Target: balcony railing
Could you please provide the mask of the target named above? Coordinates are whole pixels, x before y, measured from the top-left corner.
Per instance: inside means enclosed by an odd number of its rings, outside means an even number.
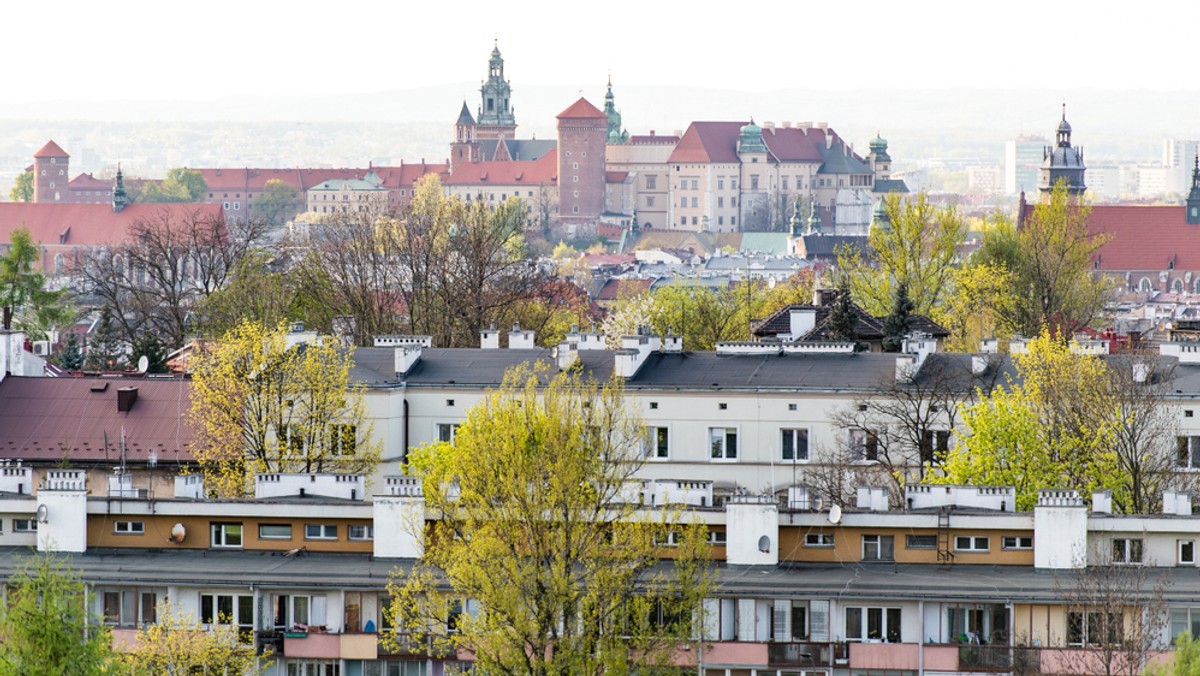
[[[796,666],[831,667],[837,664],[845,664],[848,656],[847,646],[843,643],[806,643],[771,643],[767,645],[769,665],[787,667]]]

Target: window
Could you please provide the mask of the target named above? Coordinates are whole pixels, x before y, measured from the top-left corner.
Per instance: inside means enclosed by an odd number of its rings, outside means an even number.
[[[437,426],[437,440],[441,442],[453,442],[459,425],[455,423],[439,423]]]
[[[804,547],[817,548],[830,548],[835,546],[835,534],[831,533],[809,533],[805,535]]]
[[[653,459],[664,459],[669,457],[669,428],[664,426],[648,426],[646,429],[646,456]]]
[[[681,535],[679,531],[659,531],[654,534],[653,541],[654,545],[662,547],[675,547],[679,545]]]
[[[117,521],[115,524],[114,533],[118,534],[137,535],[144,534],[144,522],[140,521]]]
[[[888,535],[862,535],[862,561],[894,561],[894,536]]]
[[[756,174],[755,176],[751,176],[751,184],[750,191],[759,191],[759,178]]]
[[[200,594],[200,620],[202,624],[212,626],[235,626],[239,628],[239,637],[242,642],[246,643],[252,640],[253,633],[254,605],[254,596],[246,594]]]
[[[211,524],[211,546],[215,548],[241,548],[243,545],[243,525],[240,523],[225,523],[215,522]]]
[[[697,208],[698,206],[698,197],[692,197],[691,200],[691,207],[693,208]]]
[[[329,450],[332,455],[353,455],[356,450],[356,426],[352,424],[331,424],[329,427]]]
[[[1143,540],[1131,538],[1115,538],[1112,543],[1112,562],[1120,564],[1135,564],[1142,563],[1143,557]]]
[[[878,438],[875,430],[861,429],[851,429],[849,432],[849,442],[851,455],[852,459],[860,461],[878,461]]]
[[[682,208],[686,208],[687,206],[687,198],[685,197],[681,197],[680,200],[680,207]]]
[[[1200,436],[1177,436],[1176,462],[1176,466],[1181,468],[1196,469],[1200,469]]]
[[[445,402],[447,407],[453,407],[455,404],[455,400],[453,399],[447,399]]]
[[[906,535],[906,549],[918,549],[929,550],[936,549],[937,545],[937,535],[910,535]]]
[[[649,408],[652,410],[657,410],[658,408],[658,402],[649,402]]]
[[[140,591],[136,589],[105,589],[100,592],[103,622],[108,625],[126,627],[144,626],[155,623],[158,600],[158,594],[153,591]]]
[[[646,175],[645,178],[645,185],[646,189],[651,190],[656,190],[657,177],[654,175]]]
[[[1069,646],[1078,646],[1108,644],[1114,644],[1119,642],[1123,633],[1123,617],[1121,613],[1113,612],[1089,611],[1085,612],[1077,611],[1067,612],[1067,638]]]
[[[260,524],[258,527],[258,536],[260,540],[288,540],[292,539],[292,526],[289,524]]]
[[[1033,549],[1033,536],[1004,536],[1002,539],[1002,549],[1009,550],[1029,550]]]
[[[724,459],[728,460],[737,458],[737,428],[709,428],[709,436],[711,456],[712,459]]]
[[[930,462],[937,458],[944,458],[948,452],[950,433],[948,430],[924,430],[922,434],[920,449],[920,458],[922,462]]]
[[[348,525],[348,538],[353,541],[368,541],[373,540],[373,525]]]
[[[793,411],[791,412],[797,411],[797,404],[795,403],[789,403],[788,406],[788,411]]]
[[[697,225],[698,221],[698,217],[694,216],[692,218],[692,225]]]
[[[723,208],[724,206],[724,197],[718,197],[717,200],[717,207],[719,208]]]
[[[1184,633],[1190,633],[1193,637],[1200,636],[1200,607],[1174,607],[1169,610],[1169,636],[1176,637]]]
[[[781,190],[785,192],[788,191],[788,177],[784,176],[785,177],[781,177]]]
[[[647,196],[646,201],[646,206],[649,207],[654,207],[656,202],[655,197],[653,196]]]
[[[724,216],[718,216],[718,225],[724,225]]]
[[[859,607],[847,607],[845,613],[845,639],[849,641],[857,641],[870,640],[897,643],[901,642],[901,608]]]
[[[13,525],[12,529],[13,533],[35,533],[37,530],[37,522],[33,519],[13,519]]]
[[[1179,540],[1177,549],[1178,551],[1178,563],[1181,565],[1195,565],[1196,561],[1195,554],[1195,540]]]
[[[716,531],[710,530],[707,534],[707,540],[708,544],[716,546],[725,546],[727,542],[726,532],[722,531]]]
[[[305,539],[310,540],[336,540],[338,536],[336,524],[305,524]]]
[[[727,410],[728,406],[726,402],[721,402],[719,403],[718,404],[718,409],[721,410]]]
[[[781,429],[781,457],[783,461],[807,461],[809,457],[809,431],[806,427],[796,429]]]
[[[955,539],[955,550],[961,552],[987,552],[991,548],[988,536],[957,536]]]

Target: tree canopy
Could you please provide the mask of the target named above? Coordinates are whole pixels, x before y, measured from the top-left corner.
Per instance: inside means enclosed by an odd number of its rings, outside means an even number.
[[[195,356],[191,418],[197,433],[194,455],[204,475],[206,488],[222,496],[241,496],[251,491],[255,474],[266,472],[320,472],[369,473],[379,461],[381,450],[370,429],[360,386],[351,383],[352,352],[330,336],[289,347],[286,323],[271,327],[248,321],[238,325],[208,349]]]
[[[195,620],[195,614],[164,601],[156,609],[156,621],[141,628],[131,651],[124,656],[124,661],[133,674],[157,674],[165,676],[189,676],[193,674],[228,674],[232,676],[257,676],[270,666],[272,659],[271,653],[256,655],[253,647],[239,643],[238,627],[230,624],[202,625]]]
[[[74,310],[66,296],[66,290],[51,291],[46,289],[46,276],[35,268],[41,254],[39,245],[33,241],[30,231],[26,228],[16,228],[11,232],[9,249],[0,257],[0,328],[7,330],[17,327],[38,335],[58,324],[70,320],[74,315]]]
[[[643,460],[645,429],[626,401],[619,381],[598,385],[574,369],[553,375],[528,366],[511,369],[502,386],[470,411],[451,442],[424,446],[410,453],[410,470],[422,480],[427,511],[440,515],[425,538],[424,555],[409,573],[394,573],[390,614],[405,641],[431,641],[437,651],[469,650],[483,673],[562,674],[643,672],[672,661],[681,642],[692,636],[693,620],[710,583],[703,526],[686,524],[679,514],[646,515],[626,493]],[[659,564],[660,545],[672,541],[673,566]]]
[[[17,175],[9,194],[9,199],[14,202],[32,202],[34,190],[33,185],[33,174],[30,170]]]
[[[166,178],[160,182],[149,181],[144,184],[138,194],[134,195],[133,201],[145,203],[176,203],[199,202],[208,190],[207,184],[200,171],[179,167],[168,170]]]
[[[266,183],[262,192],[253,198],[249,206],[251,215],[273,226],[281,225],[305,208],[303,196],[291,185],[279,179],[270,179]]]

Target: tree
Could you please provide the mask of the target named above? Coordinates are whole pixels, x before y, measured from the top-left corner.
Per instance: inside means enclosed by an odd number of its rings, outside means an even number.
[[[0,676],[57,676],[63,674],[86,676],[118,673],[108,629],[88,612],[85,585],[76,572],[67,566],[63,560],[47,555],[38,555],[28,558],[22,568],[6,583],[8,587],[6,598],[0,605],[0,634],[4,639],[0,644]]]
[[[55,362],[65,369],[71,371],[81,370],[83,368],[84,356],[80,344],[78,334],[72,332],[67,334],[66,341],[63,349],[54,356]]]
[[[70,309],[65,290],[53,291],[46,290],[46,276],[34,268],[40,256],[40,246],[32,240],[31,232],[26,228],[16,228],[11,232],[9,248],[0,258],[0,329],[12,330],[15,325],[40,333],[55,323],[69,318],[73,313]]]
[[[953,293],[947,297],[936,318],[951,334],[946,340],[946,346],[949,351],[968,352],[977,352],[981,339],[994,338],[1002,342],[1007,341],[1014,331],[1013,320],[1017,300],[1013,288],[1013,275],[1007,268],[987,263],[974,263],[956,270],[953,282]]]
[[[644,428],[625,400],[619,380],[600,385],[576,369],[554,374],[528,366],[510,370],[502,386],[470,411],[451,442],[421,447],[410,454],[410,470],[422,480],[427,512],[439,515],[427,537],[423,556],[409,572],[396,571],[390,584],[390,613],[405,640],[430,643],[435,651],[469,651],[482,673],[569,674],[650,672],[679,658],[678,647],[689,640],[710,579],[703,528],[663,512],[654,517],[625,497],[643,461]],[[666,538],[677,543],[671,565],[660,563],[658,546]],[[462,598],[478,604],[462,606]]]
[[[33,173],[30,171],[25,171],[17,176],[11,189],[10,188],[9,199],[14,202],[32,202],[33,198]]]
[[[161,183],[145,182],[139,194],[135,196],[134,201],[145,203],[176,203],[199,202],[207,190],[207,184],[200,171],[177,167],[168,170],[167,176]]]
[[[1200,672],[1200,640],[1194,638],[1190,633],[1184,632],[1174,639],[1175,648],[1168,662],[1149,665],[1146,672],[1147,676],[1197,676]]]
[[[1103,310],[1103,305],[1112,287],[1105,277],[1093,273],[1093,261],[1099,248],[1106,242],[1105,236],[1091,233],[1088,224],[1091,208],[1083,196],[1070,196],[1065,181],[1059,180],[1046,199],[1035,206],[1019,227],[1000,219],[985,236],[977,259],[1008,269],[1013,276],[1014,315],[1011,324],[1024,335],[1037,335],[1048,327],[1069,336],[1090,324]]]
[[[955,261],[958,257],[958,248],[965,235],[965,224],[954,206],[939,207],[931,202],[923,192],[914,198],[906,198],[896,194],[885,195],[884,203],[890,225],[871,228],[867,239],[871,253],[869,258],[856,248],[845,248],[838,253],[838,269],[846,278],[854,298],[865,311],[874,316],[884,315],[888,312],[897,287],[904,283],[916,314],[930,317],[950,293]]]
[[[265,472],[314,472],[369,473],[379,461],[381,449],[372,434],[366,414],[361,385],[351,384],[352,351],[329,336],[288,348],[286,323],[273,327],[245,321],[223,336],[212,349],[195,356],[190,421],[198,433],[194,453],[205,479],[205,487],[221,496],[242,496],[251,490],[255,475]]]
[[[253,647],[240,644],[237,627],[229,624],[219,624],[207,627],[196,622],[193,613],[179,608],[168,602],[162,602],[156,609],[157,622],[141,627],[133,648],[125,657],[125,662],[134,674],[157,674],[167,676],[189,676],[193,674],[225,674],[229,676],[259,676],[271,665],[271,654],[256,655]]]
[[[305,208],[303,197],[293,186],[279,179],[270,179],[265,184],[262,192],[252,200],[249,206],[251,215],[255,218],[273,226],[277,226],[282,224]]]
[[[836,341],[851,342],[856,341],[857,334],[856,329],[857,320],[852,305],[850,288],[847,278],[843,276],[839,282],[836,296],[830,309],[829,315],[826,321],[827,331],[831,339]]]
[[[1172,392],[1176,369],[1170,364],[1159,360],[1155,352],[1135,352],[1108,360],[1108,390],[1113,419],[1111,430],[1111,447],[1115,457],[1119,480],[1113,491],[1114,505],[1129,514],[1150,514],[1161,506],[1162,490],[1169,488],[1191,489],[1188,485],[1189,475],[1176,472],[1178,412],[1165,401]]]
[[[1151,656],[1166,647],[1163,638],[1168,623],[1167,608],[1164,596],[1170,579],[1148,566],[1134,566],[1115,564],[1108,555],[1093,556],[1085,568],[1070,572],[1059,573],[1055,581],[1056,595],[1061,598],[1067,622],[1067,644],[1083,644],[1084,648],[1063,650],[1060,661],[1069,673],[1094,674],[1101,676],[1136,676],[1142,674]]]
[[[906,284],[902,282],[896,286],[891,312],[884,318],[883,329],[884,336],[881,342],[882,351],[892,353],[900,352],[903,346],[903,342],[910,332],[911,314],[914,306],[908,296]]]
[[[142,356],[147,357],[147,373],[167,373],[166,359],[167,355],[156,335],[152,333],[145,333],[133,342],[130,358],[131,364],[138,364]]]
[[[88,342],[84,363],[84,368],[90,371],[110,371],[123,369],[125,362],[125,354],[113,324],[112,314],[108,306],[101,309],[100,316]]]
[[[936,481],[957,484],[1016,486],[1016,508],[1027,511],[1035,505],[1038,490],[1050,486],[1072,489],[1089,496],[1097,489],[1113,489],[1115,507],[1124,508],[1121,489],[1124,481],[1113,443],[1118,416],[1112,395],[1110,375],[1104,362],[1098,357],[1076,354],[1070,346],[1045,334],[1029,342],[1026,354],[1015,355],[1017,377],[962,410],[965,433],[945,461],[945,477]]]
[[[287,257],[261,249],[252,249],[236,262],[226,284],[202,300],[199,307],[200,321],[196,331],[203,336],[215,339],[244,321],[251,321],[270,326],[286,321],[299,321],[312,328],[326,332],[331,331],[332,309],[327,303],[328,295],[323,288],[301,293],[301,283],[307,279],[306,273],[299,268],[305,264],[289,265]],[[322,306],[325,312],[309,312]]]

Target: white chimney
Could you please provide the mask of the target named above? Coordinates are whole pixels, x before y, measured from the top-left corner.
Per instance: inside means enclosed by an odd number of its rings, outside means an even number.
[[[860,509],[880,512],[884,512],[888,511],[888,491],[886,487],[873,487],[861,486],[857,488],[857,508]]]
[[[1035,569],[1077,569],[1087,567],[1087,514],[1082,499],[1077,491],[1061,489],[1043,489],[1038,492],[1038,502],[1034,510],[1034,543]]]
[[[1152,368],[1149,362],[1139,361],[1132,364],[1132,374],[1135,383],[1143,384],[1149,381]]]
[[[499,338],[500,332],[494,328],[489,328],[481,331],[480,334],[480,345],[481,349],[499,349]]]
[[[987,357],[982,355],[972,355],[971,360],[971,370],[972,374],[977,376],[985,374],[987,372],[989,365],[989,361]]]
[[[205,495],[202,475],[194,474],[178,475],[175,478],[175,486],[174,495],[176,499],[189,499],[196,500],[203,499]]]
[[[518,324],[514,324],[513,329],[508,335],[509,342],[508,345],[509,349],[535,349],[534,331],[530,330],[522,330]]]
[[[420,358],[422,350],[421,345],[409,345],[394,348],[395,360],[395,370],[397,375],[402,375],[406,374],[416,365]]]
[[[916,375],[917,369],[917,356],[910,354],[900,354],[896,356],[895,373],[895,379],[897,383],[911,383]]]
[[[666,353],[681,353],[683,350],[683,337],[679,335],[668,334],[662,337],[662,351]]]
[[[792,308],[789,312],[789,330],[792,340],[797,340],[808,333],[815,327],[816,313],[816,308],[806,307]]]
[[[993,354],[998,353],[998,340],[995,338],[980,339],[980,352],[986,354]]]
[[[1112,514],[1112,494],[1110,489],[1105,489],[1093,492],[1092,497],[1092,512],[1096,514]]]
[[[1163,492],[1162,497],[1162,513],[1166,515],[1172,515],[1189,516],[1192,514],[1191,496],[1190,492],[1168,490]]]
[[[569,369],[578,361],[579,357],[578,344],[568,341],[564,341],[557,346],[557,352],[556,356],[558,369],[561,371],[565,371]]]

